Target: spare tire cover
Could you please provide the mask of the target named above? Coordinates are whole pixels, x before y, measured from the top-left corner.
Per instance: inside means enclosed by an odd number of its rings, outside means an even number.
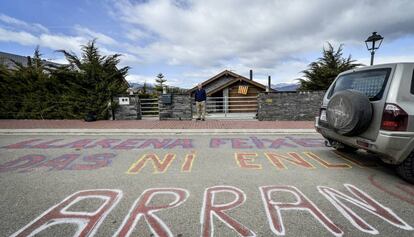
[[[349,136],[357,135],[365,131],[370,124],[372,117],[372,107],[370,102],[367,96],[358,91],[354,90],[345,90],[337,92],[333,95],[328,104],[326,113],[329,126],[336,132],[342,135]]]

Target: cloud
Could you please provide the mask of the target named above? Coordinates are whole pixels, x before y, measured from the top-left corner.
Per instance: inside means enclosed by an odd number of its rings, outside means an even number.
[[[0,41],[7,42],[12,42],[27,46],[38,46],[55,50],[59,50],[63,49],[69,51],[75,52],[79,55],[81,52],[81,46],[86,44],[93,38],[89,38],[81,36],[71,36],[60,34],[45,34],[35,35],[27,32],[21,31],[13,31],[5,29],[0,27]],[[138,58],[135,54],[124,53],[117,51],[111,50],[101,45],[99,45],[100,52],[104,55],[121,54],[119,67],[123,67],[132,65],[136,65],[142,63],[142,59]],[[59,59],[58,63],[67,63],[64,59]],[[99,40],[98,44],[102,44]],[[109,43],[106,40],[105,43]]]
[[[28,32],[22,31],[14,31],[5,29],[0,27],[0,41],[7,42],[14,42],[22,45],[29,46],[35,46],[37,45],[54,50],[58,50],[63,49],[76,52],[80,52],[80,46],[86,44],[90,39],[78,36],[71,36],[59,34],[47,34],[45,33],[37,35]]]
[[[230,64],[226,67],[220,66],[204,68],[196,70],[183,72],[183,76],[186,80],[181,80],[181,84],[188,88],[195,85],[200,82],[206,80],[219,73],[227,69],[245,77],[249,78],[249,70],[252,69],[253,71],[253,79],[258,82],[267,85],[267,79],[270,74],[272,83],[281,82],[292,82],[296,79],[302,76],[300,72],[307,67],[308,63],[304,61],[291,60],[287,60],[278,64],[274,68],[253,67],[249,67],[241,63]]]
[[[126,76],[126,80],[129,82],[133,82],[143,84],[144,82],[155,85],[156,83],[155,78],[156,80],[156,75],[152,76],[143,75],[139,74],[131,74]],[[167,79],[165,85],[171,86],[175,86],[183,88],[183,81],[176,78],[177,77],[165,75],[165,79]]]
[[[104,54],[122,54],[120,66],[124,66],[135,65],[143,62],[135,55],[117,51],[106,48],[105,46],[120,46],[124,45],[128,48],[127,44],[119,42],[113,38],[104,34],[76,24],[73,28],[75,35],[57,34],[53,34],[44,26],[38,23],[29,23],[0,13],[0,21],[6,23],[7,27],[3,28],[0,24],[0,41],[7,42],[12,42],[27,46],[35,46],[37,45],[54,50],[60,50],[62,49],[75,52],[79,54],[81,50],[81,45],[85,45],[89,41],[93,39],[97,39],[97,43],[101,52]],[[63,61],[61,58],[59,62]]]
[[[98,42],[102,44],[111,45],[113,45],[117,43],[118,42],[114,39],[102,33],[96,32],[89,29],[88,28],[77,25],[75,26],[75,30],[78,34],[79,35],[84,37],[87,38],[97,39]]]
[[[301,76],[301,71],[307,68],[309,62],[318,59],[323,46],[329,41],[336,47],[341,43],[345,43],[344,56],[352,52],[354,58],[366,64],[370,62],[363,42],[372,31],[377,31],[385,37],[382,49],[384,53],[376,59],[376,63],[388,60],[414,61],[410,55],[414,38],[414,0],[351,0],[347,1],[309,0],[274,1],[264,0],[210,0],[206,1],[186,0],[105,0],[106,10],[114,24],[107,27],[110,31],[101,32],[90,25],[74,25],[71,29],[71,34],[59,32],[51,32],[41,24],[27,22],[0,13],[0,41],[13,42],[24,45],[38,45],[52,49],[65,49],[80,54],[80,46],[95,38],[102,54],[122,54],[120,66],[132,66],[130,80],[144,80],[153,81],[156,77],[139,74],[143,72],[156,75],[160,69],[166,74],[171,85],[189,87],[226,69],[248,77],[249,68],[255,71],[255,80],[266,84],[268,75],[272,76],[273,82],[293,80]],[[61,17],[67,17],[70,12],[63,12]],[[394,46],[387,50],[388,45],[398,46],[398,52]],[[107,32],[118,32],[109,36]]]
[[[39,36],[39,45],[43,47],[45,47],[56,50],[60,50],[62,49],[77,52],[81,51],[80,50],[80,45],[85,45],[88,41],[88,39],[81,37],[75,36],[57,35],[47,34],[43,34]]]
[[[391,56],[387,56],[377,55],[377,53],[374,59],[374,64],[384,64],[388,63],[407,62],[414,62],[414,55],[409,55]],[[365,57],[367,58],[362,58],[361,57],[360,62],[366,65],[370,65],[370,57]]]
[[[38,44],[39,41],[37,37],[27,32],[21,31],[12,31],[1,28],[0,29],[0,41],[11,42],[16,42],[22,45],[34,45]]]
[[[53,58],[49,59],[46,60],[51,61],[55,63],[62,64],[68,64],[68,61],[65,59],[67,58],[61,57],[57,58]],[[60,54],[59,56],[61,56]]]
[[[414,7],[414,1],[405,0],[399,1],[361,1],[357,0],[347,1],[309,1],[305,0],[281,1],[255,0],[228,1],[222,0],[196,1],[153,0],[149,1],[134,1],[122,0],[114,2],[116,9],[115,13],[123,24],[127,24],[138,32],[148,32],[157,37],[140,51],[148,51],[153,53],[145,53],[150,61],[152,56],[165,61],[171,65],[222,66],[230,64],[236,59],[244,65],[251,67],[260,67],[270,69],[279,65],[281,61],[292,60],[292,55],[298,55],[311,51],[319,51],[326,41],[334,43],[361,44],[370,32],[376,30],[387,36],[387,40],[392,40],[405,35],[414,35],[414,15],[412,11]]]
[[[18,27],[21,29],[24,29],[32,31],[44,32],[48,32],[48,29],[42,25],[38,23],[31,24],[26,22],[9,16],[4,14],[0,14],[0,21],[9,25],[9,26]]]
[[[148,76],[136,74],[126,75],[126,80],[129,82],[144,83],[144,82],[148,83],[155,84],[155,76]]]
[[[6,23],[7,27],[0,26],[0,41],[9,42],[14,42],[22,45],[29,46],[33,46],[37,45],[55,50],[63,49],[72,51],[79,52],[80,48],[80,45],[87,43],[89,39],[87,37],[79,36],[71,36],[60,34],[55,34],[51,33],[47,28],[42,25],[38,23],[28,23],[24,21],[2,14],[0,14],[0,22]],[[86,28],[80,28],[77,30],[82,31],[86,34]],[[91,31],[90,34],[96,33]],[[106,37],[105,40],[109,40]]]
[[[143,30],[136,28],[128,28],[126,31],[126,37],[130,40],[135,41],[149,38],[152,36],[148,33],[143,31]]]

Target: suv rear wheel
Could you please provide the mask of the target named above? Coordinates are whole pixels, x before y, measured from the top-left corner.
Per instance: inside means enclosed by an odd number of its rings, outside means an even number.
[[[410,155],[400,164],[397,167],[397,172],[402,178],[411,183],[414,183],[414,151],[412,151]]]

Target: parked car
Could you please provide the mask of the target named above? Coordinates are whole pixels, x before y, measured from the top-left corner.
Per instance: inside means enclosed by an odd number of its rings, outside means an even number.
[[[316,130],[327,139],[327,145],[343,151],[354,151],[358,149],[363,149],[373,153],[380,154],[383,161],[396,166],[398,174],[407,181],[414,183],[414,63],[393,63],[364,67],[343,72],[333,82],[324,96],[319,115],[316,119]]]

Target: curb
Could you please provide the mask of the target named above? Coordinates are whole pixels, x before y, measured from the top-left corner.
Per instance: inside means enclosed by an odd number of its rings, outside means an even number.
[[[313,129],[0,129],[0,135],[141,135],[150,134],[173,135],[189,135],[193,134],[200,135],[225,134],[319,134]]]

